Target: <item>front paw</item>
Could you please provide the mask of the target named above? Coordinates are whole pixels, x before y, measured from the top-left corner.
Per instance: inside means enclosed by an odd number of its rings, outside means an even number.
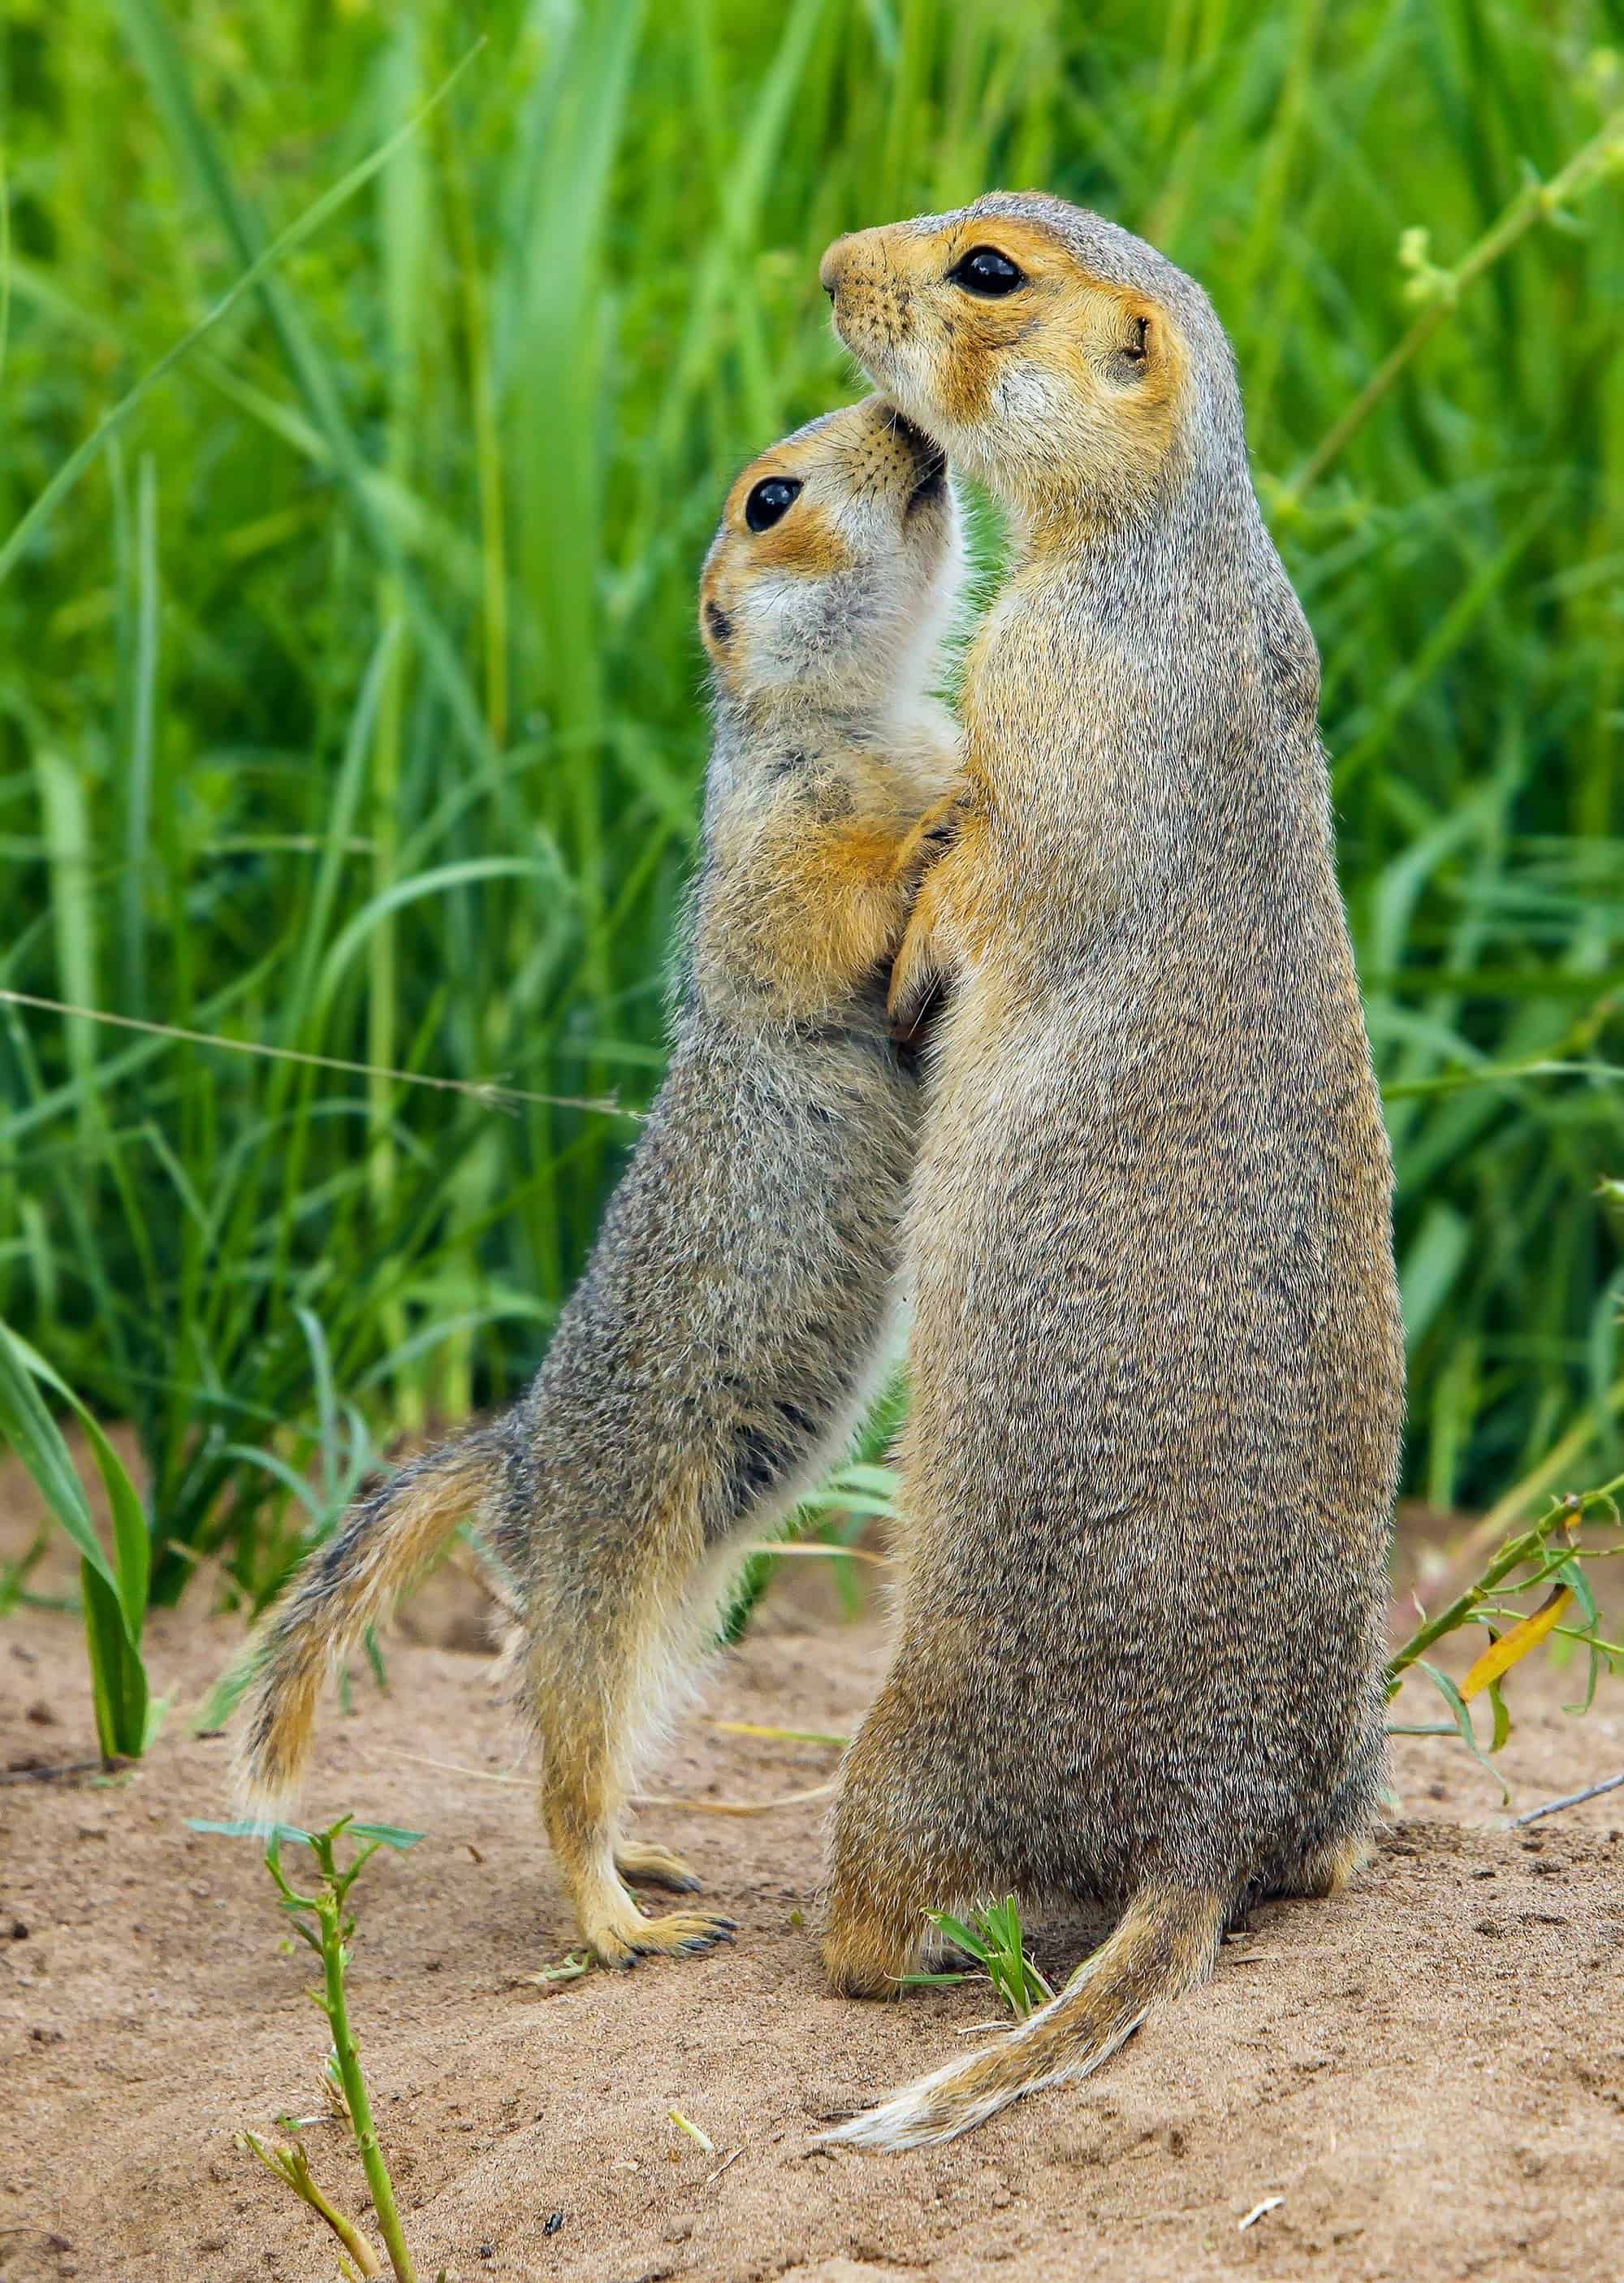
[[[900,1045],[918,1044],[944,978],[933,953],[929,925],[921,925],[917,912],[893,961],[887,997],[887,1010],[891,1037]]]
[[[927,870],[955,844],[963,828],[967,809],[963,794],[954,793],[936,803],[918,819],[898,847],[894,864],[894,877],[914,886]]]

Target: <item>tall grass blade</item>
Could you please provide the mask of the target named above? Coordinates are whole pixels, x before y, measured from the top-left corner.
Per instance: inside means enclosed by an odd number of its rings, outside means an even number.
[[[0,1323],[0,1433],[4,1433],[81,1554],[82,1593],[99,1742],[105,1757],[140,1757],[150,1740],[148,1685],[141,1648],[150,1565],[150,1543],[145,1519],[128,1477],[105,1435],[53,1372]],[[111,1502],[116,1559],[107,1559],[66,1442],[38,1392],[35,1378],[43,1379],[79,1414],[87,1431]]]

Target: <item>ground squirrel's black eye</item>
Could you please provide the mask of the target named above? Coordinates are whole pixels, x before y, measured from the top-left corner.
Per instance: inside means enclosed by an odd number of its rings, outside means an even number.
[[[781,519],[803,488],[800,481],[780,477],[765,479],[754,487],[747,497],[744,509],[745,519],[750,529],[758,534],[765,531]]]
[[[1024,273],[1006,256],[992,247],[980,246],[970,250],[948,274],[951,280],[974,293],[985,298],[998,298],[1012,293],[1026,282]]]

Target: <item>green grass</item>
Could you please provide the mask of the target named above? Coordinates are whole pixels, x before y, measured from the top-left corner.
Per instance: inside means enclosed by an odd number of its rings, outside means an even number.
[[[143,1645],[150,1581],[152,1539],[138,1492],[98,1422],[47,1364],[0,1325],[0,1432],[25,1466],[51,1510],[81,1553],[80,1593],[99,1746],[105,1760],[141,1757],[152,1741],[166,1708],[151,1701]],[[70,1450],[35,1382],[43,1382],[80,1421],[88,1449],[96,1461],[112,1520],[113,1557],[105,1549]],[[24,1555],[16,1586],[26,1580],[29,1556]]]
[[[1026,1952],[1024,1930],[1017,1900],[1012,1894],[1001,1902],[988,1900],[973,1908],[967,1921],[943,1910],[928,1910],[925,1914],[938,1936],[976,1965],[971,1970],[922,1970],[897,1977],[905,1987],[954,1983],[983,1977],[1018,2023],[1057,1995]]]
[[[274,247],[276,253],[27,531],[0,589],[1,987],[343,1061],[639,1104],[658,1080],[665,952],[688,864],[704,741],[692,588],[726,479],[764,440],[853,392],[814,275],[831,234],[1008,183],[1052,185],[1140,228],[1206,281],[1238,345],[1260,479],[1300,470],[1410,322],[1397,244],[1417,224],[1450,266],[1517,195],[1524,161],[1552,175],[1621,97],[1590,51],[1624,44],[1620,1],[1560,12],[1471,0],[1076,7],[855,0],[484,8],[485,45],[381,167],[356,173],[419,115],[467,55],[469,12],[454,7],[15,0],[0,29],[6,204],[0,547],[106,417]],[[1399,1237],[1412,1358],[1410,1488],[1441,1503],[1490,1503],[1572,1437],[1578,1479],[1615,1470],[1620,1253],[1594,1190],[1620,1168],[1624,655],[1624,200],[1617,179],[1586,199],[1575,230],[1539,227],[1479,282],[1303,501],[1264,489],[1323,649],[1342,862],[1400,1169]],[[134,1419],[153,1479],[153,1598],[172,1601],[207,1552],[257,1601],[392,1434],[511,1391],[533,1365],[634,1127],[579,1107],[481,1101],[0,1005],[0,1314],[102,1414]]]

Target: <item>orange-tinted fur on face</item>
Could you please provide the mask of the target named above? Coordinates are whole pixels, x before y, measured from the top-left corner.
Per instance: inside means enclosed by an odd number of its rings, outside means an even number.
[[[1150,485],[1177,438],[1188,362],[1176,318],[1144,291],[1095,275],[1064,249],[1049,228],[1013,216],[967,219],[928,235],[901,224],[838,240],[823,259],[822,282],[841,298],[843,336],[873,371],[891,374],[897,399],[972,471],[984,473],[983,441],[991,425],[1004,424],[1004,443],[1021,428],[1021,408],[1004,401],[1013,369],[1024,388],[1045,387],[1050,409],[1004,473],[1013,479],[1014,502],[1036,521],[1068,523],[1099,512],[1104,499]],[[967,252],[984,246],[1014,261],[1029,280],[1022,294],[1001,300],[974,300],[952,285],[949,273]],[[926,403],[920,373],[929,374],[929,401]],[[1131,394],[1119,385],[1131,370]]]

